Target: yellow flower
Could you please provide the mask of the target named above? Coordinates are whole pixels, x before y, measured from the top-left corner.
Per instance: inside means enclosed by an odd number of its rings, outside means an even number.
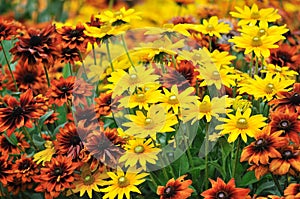
[[[33,160],[33,161],[37,163],[38,164],[39,164],[42,162],[43,167],[45,164],[45,162],[49,162],[54,154],[55,154],[56,150],[55,152],[54,146],[52,142],[53,141],[46,141],[44,145],[46,149],[43,150],[35,154],[34,153]]]
[[[212,117],[214,117],[218,118],[220,113],[221,114],[226,112],[226,99],[225,101],[226,95],[221,98],[214,97],[211,101],[209,96],[207,95],[206,94],[201,103],[198,99],[194,104],[190,104],[187,108],[183,110],[183,118],[184,122],[186,122],[192,120],[192,124],[201,119],[205,116],[207,122],[211,122]]]
[[[277,20],[281,18],[281,17],[274,8],[268,8],[259,10],[257,5],[255,4],[253,4],[251,8],[251,10],[248,6],[244,6],[244,9],[237,7],[234,8],[239,12],[230,12],[231,15],[236,18],[240,18],[241,19],[238,24],[240,26],[248,24],[253,25],[255,25],[257,22],[258,21],[275,22]]]
[[[146,84],[153,83],[157,80],[158,80],[159,76],[157,75],[152,74],[154,71],[154,69],[150,68],[147,69],[145,66],[140,65],[134,67],[136,68],[130,67],[128,73],[123,70],[120,69],[115,71],[111,73],[111,77],[108,78],[108,81],[112,83],[112,84],[107,85],[106,88],[113,90],[113,97],[114,97],[121,94],[129,89],[129,92],[132,93],[135,91],[136,87],[142,87]]]
[[[95,18],[99,18],[100,20],[100,21],[108,23],[113,26],[118,26],[124,24],[129,23],[133,20],[141,20],[140,13],[135,12],[135,10],[131,8],[131,9],[126,10],[125,7],[122,7],[119,11],[113,12],[109,10],[106,10],[102,13],[100,15],[96,15]]]
[[[214,35],[218,37],[219,38],[221,37],[220,33],[225,33],[223,34],[229,33],[229,32],[231,29],[229,25],[222,22],[219,23],[218,18],[217,16],[212,16],[208,21],[205,19],[203,20],[203,24],[199,25],[194,25],[194,26],[193,30],[198,31],[204,34],[208,34],[210,36],[214,36]]]
[[[282,78],[281,79],[279,75],[272,76],[274,75],[270,73],[267,73],[265,78],[263,79],[256,75],[255,76],[255,80],[251,78],[239,84],[239,87],[238,92],[241,93],[247,93],[254,96],[255,99],[263,98],[263,99],[268,101],[272,100],[275,94],[280,91],[288,91],[290,90],[286,88],[290,86],[296,81],[294,80],[287,80]]]
[[[111,199],[115,199],[116,196],[118,196],[118,199],[125,199],[124,195],[125,195],[127,199],[130,199],[130,192],[135,192],[141,194],[140,190],[135,186],[139,185],[145,181],[145,177],[150,174],[144,173],[136,173],[137,171],[135,172],[127,171],[126,174],[121,170],[123,169],[117,168],[119,169],[115,172],[107,172],[107,174],[111,179],[110,181],[106,181],[104,185],[108,185],[108,187],[100,189],[101,192],[105,192],[105,194],[102,199],[107,199],[107,198]]]
[[[149,87],[145,86],[144,88],[140,88],[136,90],[138,91],[129,96],[126,96],[119,100],[120,104],[119,107],[133,108],[138,106],[139,109],[145,108],[143,109],[147,110],[149,109],[149,104],[153,104],[159,102],[162,95],[160,91],[156,89],[160,86],[157,86],[154,88]]]
[[[157,155],[160,151],[160,149],[155,147],[151,139],[149,139],[144,142],[144,139],[140,139],[138,138],[134,140],[129,140],[127,144],[125,145],[126,151],[121,157],[120,156],[119,162],[125,162],[125,167],[129,166],[131,167],[136,166],[137,168],[141,168],[146,171],[146,163],[155,164],[157,159],[158,159]],[[141,166],[137,166],[138,163]]]
[[[251,108],[252,105],[250,101],[245,99],[242,99],[242,96],[237,96],[232,102],[232,107],[234,111],[237,111],[239,109],[243,112],[250,108]]]
[[[176,33],[179,33],[183,35],[188,37],[191,36],[190,32],[187,30],[191,30],[193,29],[195,25],[191,24],[175,24],[177,25],[171,24],[165,24],[164,23],[163,28],[153,27],[146,28],[149,29],[146,33],[145,31],[145,35],[158,34],[172,35],[177,36]]]
[[[72,189],[72,192],[76,193],[80,192],[80,197],[81,197],[86,193],[88,194],[89,198],[92,198],[92,193],[93,191],[98,192],[100,192],[100,190],[98,186],[100,186],[104,185],[104,179],[107,179],[108,177],[107,173],[105,172],[101,172],[98,170],[94,173],[93,173],[90,171],[82,171],[79,180],[78,180],[74,182],[75,187],[76,188]]]
[[[229,52],[225,51],[221,52],[218,50],[214,50],[211,54],[205,46],[204,48],[202,49],[208,53],[206,54],[210,54],[211,59],[214,63],[216,66],[217,67],[225,66],[226,65],[230,65],[232,60],[236,59],[236,56],[230,55]]]
[[[155,139],[156,137],[156,133],[171,132],[175,130],[170,126],[172,126],[178,123],[178,121],[175,115],[174,114],[166,113],[163,107],[159,105],[152,105],[149,109],[146,116],[144,113],[140,111],[136,111],[136,115],[125,115],[126,118],[130,120],[130,122],[127,122],[122,125],[129,128],[125,131],[126,134],[138,137],[139,138],[145,138],[149,136]]]
[[[92,26],[88,26],[87,24],[83,24],[86,30],[84,32],[86,35],[92,37],[100,39],[106,39],[112,36],[118,35],[123,33],[130,28],[129,27],[128,25],[119,26],[103,25],[100,28]]]
[[[160,101],[163,102],[159,104],[166,109],[164,110],[167,111],[172,108],[172,109],[176,115],[177,114],[185,107],[197,100],[197,98],[194,94],[193,96],[194,90],[194,88],[193,87],[189,87],[180,93],[179,92],[177,86],[178,85],[173,85],[171,89],[171,91],[169,91],[165,88],[163,88],[164,94],[161,98]]]
[[[254,52],[257,57],[259,57],[263,56],[264,58],[268,58],[270,55],[270,50],[268,49],[278,48],[278,45],[275,45],[275,43],[282,39],[282,35],[270,36],[266,35],[258,36],[254,36],[250,34],[243,33],[239,36],[235,36],[227,41],[232,42],[238,47],[241,48],[245,48],[245,50],[244,54],[248,54],[252,52]],[[256,28],[252,27],[254,31],[254,29]]]
[[[267,125],[264,121],[268,118],[263,117],[261,114],[257,115],[251,116],[251,109],[249,108],[242,114],[240,109],[237,110],[235,115],[231,114],[227,114],[228,118],[219,118],[221,119],[219,120],[224,122],[224,124],[219,125],[214,129],[219,130],[221,130],[221,135],[230,134],[228,140],[229,144],[233,142],[238,138],[240,134],[242,139],[246,144],[247,140],[247,136],[252,137],[254,137],[256,133],[260,131],[260,127],[261,128]]]
[[[294,79],[295,76],[299,74],[296,71],[292,70],[288,67],[287,66],[283,67],[277,66],[279,65],[267,64],[265,68],[266,69],[264,69],[259,72],[264,73],[269,73],[275,75],[277,75],[281,78],[288,79]]]

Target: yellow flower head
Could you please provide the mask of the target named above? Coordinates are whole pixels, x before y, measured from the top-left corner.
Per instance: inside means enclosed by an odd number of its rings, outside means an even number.
[[[261,114],[257,115],[251,116],[251,109],[249,108],[242,114],[240,109],[237,110],[235,115],[231,114],[227,114],[229,118],[219,118],[221,119],[219,120],[224,122],[224,124],[219,125],[214,129],[219,130],[221,130],[221,134],[226,135],[224,134],[229,134],[228,141],[229,143],[234,142],[241,134],[241,137],[246,144],[247,140],[247,136],[252,137],[254,137],[256,133],[260,131],[260,127],[261,128],[267,125],[264,121],[268,118],[263,117]]]
[[[33,161],[37,163],[38,164],[39,164],[42,162],[43,167],[45,164],[45,162],[49,162],[54,154],[55,154],[56,150],[55,152],[54,146],[52,142],[53,141],[46,141],[44,145],[45,147],[45,149],[35,154],[34,153],[33,160]]]
[[[281,17],[274,8],[268,8],[259,10],[257,5],[255,4],[253,4],[251,8],[251,10],[248,6],[244,6],[244,9],[237,7],[234,8],[239,12],[230,12],[231,15],[236,18],[240,18],[241,19],[238,24],[240,26],[248,24],[253,25],[255,25],[257,22],[258,21],[275,22],[277,20],[281,18]]]
[[[288,67],[286,66],[282,67],[277,65],[269,64],[267,64],[265,68],[266,69],[261,70],[261,73],[269,73],[274,75],[278,75],[280,78],[287,79],[294,79],[295,76],[299,74],[296,71],[292,70]]]
[[[125,166],[127,167],[128,166],[132,167],[141,168],[146,171],[146,163],[155,164],[157,159],[158,159],[157,155],[160,151],[160,149],[155,147],[153,143],[151,143],[153,139],[149,139],[145,141],[142,139],[136,138],[138,139],[133,140],[129,140],[127,144],[125,145],[126,151],[123,156],[120,157],[119,162],[125,162]]]

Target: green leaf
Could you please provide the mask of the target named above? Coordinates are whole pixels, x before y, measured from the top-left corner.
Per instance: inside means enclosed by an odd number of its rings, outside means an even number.
[[[40,118],[38,122],[38,125],[41,126],[42,126],[47,119],[52,115],[54,111],[52,110],[50,111],[49,111],[42,116]]]
[[[34,144],[39,147],[44,145],[45,141],[43,138],[42,138],[37,134],[33,134],[33,136],[32,136]]]
[[[207,163],[210,165],[212,165],[216,170],[217,168],[217,172],[218,170],[222,176],[223,179],[227,178],[226,177],[226,172],[225,171],[218,163],[210,161],[210,162]]]
[[[180,176],[188,172],[189,166],[190,166],[189,163],[188,159],[185,153],[181,156],[181,157],[172,163],[171,166],[173,166],[175,174],[179,173],[178,174],[178,176]]]
[[[54,130],[53,134],[56,135],[60,128],[62,128],[69,122],[65,122],[65,123],[58,125]]]
[[[5,132],[4,134],[3,134],[10,144],[15,145],[13,146],[17,146],[18,142],[17,138],[16,138],[15,134],[12,134],[9,138]]]
[[[242,179],[240,184],[238,185],[241,186],[245,186],[258,182],[258,181],[255,176],[254,171],[249,171],[245,173],[246,174],[242,176]]]

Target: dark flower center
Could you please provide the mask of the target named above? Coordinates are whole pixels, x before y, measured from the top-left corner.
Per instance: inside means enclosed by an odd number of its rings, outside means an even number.
[[[300,94],[296,93],[295,92],[291,98],[290,97],[290,102],[295,105],[299,105],[300,103]]]
[[[74,146],[76,146],[80,144],[81,140],[79,136],[73,136],[71,139],[71,144]]]
[[[70,54],[74,52],[74,50],[67,47],[68,48],[64,48],[63,51],[63,53],[61,54],[67,55],[65,54]]]
[[[286,160],[292,158],[293,156],[293,154],[291,150],[287,150],[285,151],[284,151],[282,155],[284,157],[282,158]]]
[[[17,106],[13,108],[13,114],[12,112],[13,117],[15,117],[19,116],[23,113],[23,109],[19,106]]]
[[[266,147],[266,143],[267,144],[265,139],[261,138],[259,139],[255,142],[255,144],[256,148],[262,150]]]
[[[35,35],[31,37],[29,42],[31,46],[38,46],[42,44],[42,40],[41,37],[37,36],[36,37]]]
[[[284,61],[285,62],[290,62],[291,60],[291,55],[285,52],[280,52],[279,54],[278,52],[278,57]]]
[[[281,130],[285,130],[289,129],[290,125],[289,121],[285,120],[283,120],[279,123],[279,127]]]
[[[23,79],[25,83],[28,83],[29,84],[34,82],[35,80],[35,75],[32,73],[27,73],[26,75],[25,73],[24,79]]]
[[[164,196],[166,197],[170,197],[176,194],[174,193],[176,192],[174,187],[172,186],[168,186],[164,191]]]
[[[78,37],[82,34],[77,30],[73,30],[69,32],[70,36],[73,37]]]
[[[219,199],[227,199],[228,198],[228,194],[227,193],[223,191],[219,191],[216,195],[216,198]]]
[[[56,167],[54,170],[54,174],[55,176],[59,176],[63,174],[63,169],[60,167]]]
[[[28,169],[29,165],[30,167],[30,162],[29,164],[28,160],[24,161],[21,165],[20,163],[19,169],[21,170],[24,170]]]
[[[4,31],[5,30],[5,26],[1,24],[0,25],[0,32]]]
[[[65,93],[70,89],[66,86],[63,86],[58,89]]]

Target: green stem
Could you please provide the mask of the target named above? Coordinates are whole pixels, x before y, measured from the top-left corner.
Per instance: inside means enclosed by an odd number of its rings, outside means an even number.
[[[284,194],[282,189],[281,188],[281,187],[277,178],[271,173],[272,177],[273,180],[277,188],[281,195],[283,195]]]
[[[212,39],[209,35],[209,52],[212,52]]]
[[[209,142],[209,135],[208,128],[209,124],[207,121],[205,131],[205,190],[209,189],[208,188],[209,183],[208,178],[208,158]]]
[[[50,81],[49,76],[47,70],[47,69],[44,64],[43,66],[45,73],[47,81],[48,87],[50,87]]]
[[[254,52],[252,52],[252,55],[250,61],[249,72],[249,76],[252,77],[252,72],[254,57]]]
[[[239,159],[239,157],[238,159],[241,143],[241,138],[239,135],[236,148],[234,163],[233,165],[232,176],[234,178],[235,178],[236,170]]]
[[[71,63],[69,61],[68,66],[69,64],[70,75],[73,76],[72,67]]]
[[[108,55],[108,57],[112,71],[113,73],[114,71],[114,69],[111,56],[110,52],[109,43],[108,39],[105,40],[105,41],[107,53]]]
[[[109,9],[112,10],[114,4],[114,0],[110,0],[109,3]]]
[[[25,133],[25,135],[30,141],[32,145],[33,145],[36,150],[38,150],[37,146],[34,144],[32,137],[25,127],[22,128],[24,133]]]
[[[97,64],[96,59],[96,54],[94,45],[93,43],[92,48],[93,54],[94,62],[95,66]]]
[[[259,61],[257,55],[256,57],[255,70],[255,75],[258,75],[258,66],[259,62],[258,64]]]
[[[158,184],[156,182],[154,176],[153,178],[154,173],[153,175],[150,171],[149,173],[149,177],[150,175],[151,180],[155,187],[158,187]]]
[[[6,53],[5,50],[4,46],[2,41],[0,41],[3,53],[7,64],[9,69],[9,71],[14,83],[16,91],[18,91],[18,87],[14,76],[12,71],[11,66]]]
[[[121,36],[122,43],[125,50],[127,56],[132,66],[135,70],[136,72],[136,69],[132,60],[129,54],[128,50],[124,37],[123,33]]]

